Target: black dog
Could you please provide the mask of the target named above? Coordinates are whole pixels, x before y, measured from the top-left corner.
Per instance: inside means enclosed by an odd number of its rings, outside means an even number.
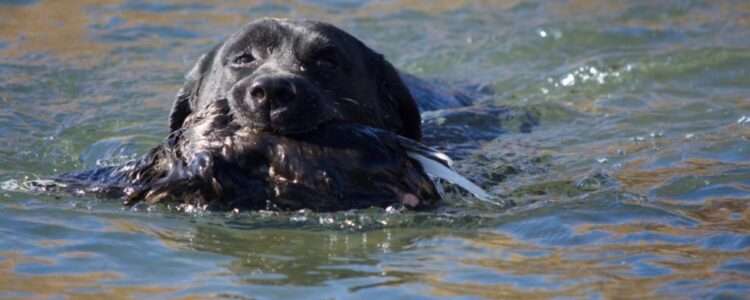
[[[447,158],[419,144],[421,137],[421,120],[417,104],[393,66],[354,37],[331,25],[317,22],[265,19],[249,24],[201,57],[188,75],[186,83],[178,95],[170,116],[170,135],[165,143],[156,147],[141,159],[117,168],[105,168],[59,176],[58,180],[70,185],[114,196],[125,195],[127,205],[143,201],[150,203],[172,201],[216,209],[310,209],[324,211],[402,204],[415,209],[435,207],[441,197],[425,169],[434,176],[446,177],[467,186],[477,195],[484,192],[450,170]],[[445,105],[462,105],[461,98],[451,98]]]
[[[310,21],[297,22],[274,19],[266,19],[249,24],[203,56],[188,75],[187,81],[176,101],[170,119],[171,131],[181,128],[186,117],[217,99],[227,99],[241,125],[258,130],[284,134],[311,131],[321,124],[327,122],[344,122],[357,123],[385,129],[416,140],[421,139],[420,116],[415,101],[401,80],[397,71],[380,55],[372,51],[360,41],[332,25]]]

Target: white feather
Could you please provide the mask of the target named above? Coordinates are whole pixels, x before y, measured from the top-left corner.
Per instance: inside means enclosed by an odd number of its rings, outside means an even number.
[[[492,196],[481,188],[444,164],[443,164],[420,153],[412,151],[407,151],[407,155],[420,163],[427,174],[436,177],[441,178],[459,186],[471,193],[480,200],[495,203],[491,200]],[[447,162],[451,160],[444,154],[436,151],[431,154],[441,158],[445,157]]]

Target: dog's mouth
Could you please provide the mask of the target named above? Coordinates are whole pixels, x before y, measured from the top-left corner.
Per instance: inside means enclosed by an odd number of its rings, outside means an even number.
[[[307,105],[300,107],[295,107],[285,106],[261,112],[254,112],[242,106],[236,106],[231,109],[230,114],[234,122],[245,128],[258,132],[267,132],[279,135],[297,135],[311,132],[317,130],[324,124],[335,122],[335,113],[324,108],[317,104],[315,105]]]
[[[304,121],[288,122],[280,122],[277,124],[275,124],[273,114],[271,117],[270,131],[276,134],[281,135],[287,136],[298,135],[312,132],[318,130],[322,126],[326,124],[334,123],[335,119],[331,117],[317,118],[313,120]]]

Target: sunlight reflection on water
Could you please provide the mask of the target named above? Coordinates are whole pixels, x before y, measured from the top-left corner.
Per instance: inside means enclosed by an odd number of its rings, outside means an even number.
[[[0,298],[88,297],[145,298],[183,297],[246,298],[376,298],[462,297],[543,299],[555,297],[596,298],[677,298],[721,296],[743,298],[750,290],[750,120],[750,74],[750,4],[734,1],[680,1],[650,2],[596,1],[299,1],[295,2],[86,0],[82,1],[0,1],[0,180]],[[508,209],[487,208],[454,194],[446,207],[429,214],[375,210],[321,214],[306,212],[181,213],[167,207],[122,208],[117,201],[36,194],[24,187],[24,181],[69,170],[119,162],[144,152],[166,136],[166,115],[185,72],[198,56],[248,20],[266,15],[327,20],[358,36],[404,70],[471,93],[480,103],[467,109],[425,113],[427,138],[459,157],[457,169],[516,206]]]

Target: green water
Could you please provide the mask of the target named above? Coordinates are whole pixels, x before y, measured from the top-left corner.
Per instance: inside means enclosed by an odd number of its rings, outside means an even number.
[[[452,298],[460,299],[633,298],[746,298],[750,291],[750,4],[746,1],[344,1],[284,1],[277,4],[249,4],[244,1],[164,1],[98,0],[64,1],[0,0],[0,298],[84,298],[379,299]],[[262,16],[321,19],[339,25],[379,51],[402,70],[473,93],[478,104],[462,113],[427,112],[427,140],[456,156],[459,170],[513,207],[491,207],[454,194],[438,212],[396,213],[376,209],[332,214],[297,213],[182,213],[163,206],[124,209],[114,200],[34,194],[25,187],[26,181],[62,172],[122,162],[145,152],[166,135],[168,110],[185,73],[198,56],[244,23]],[[510,106],[510,114],[496,106]]]

